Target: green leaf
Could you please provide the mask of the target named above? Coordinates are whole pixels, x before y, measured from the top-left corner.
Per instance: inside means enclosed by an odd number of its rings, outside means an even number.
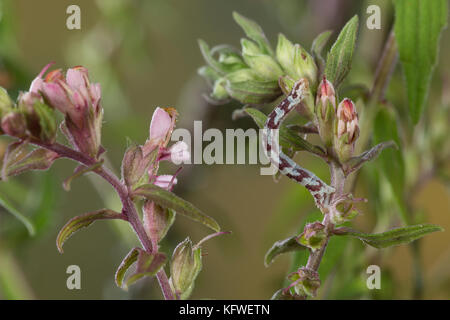
[[[320,74],[322,74],[325,68],[326,64],[324,59],[322,56],[322,52],[328,41],[332,33],[333,32],[329,30],[321,33],[315,38],[312,44],[311,51],[311,52],[318,67],[320,71]]]
[[[349,72],[351,68],[352,59],[356,40],[359,20],[356,14],[343,28],[336,41],[330,50],[327,59],[325,74],[328,80],[332,82],[335,88],[337,88],[345,78]]]
[[[283,125],[281,125],[279,133],[280,143],[281,146],[296,151],[305,150],[320,156],[324,156],[324,152],[318,147],[311,144],[307,141],[299,136],[295,131],[290,129]],[[263,128],[267,120],[267,116],[259,110],[252,108],[245,108],[245,110],[253,119],[259,128]]]
[[[32,236],[36,233],[35,232],[34,226],[31,221],[17,210],[8,200],[4,195],[0,194],[0,205],[4,208],[21,222],[22,222],[27,229],[29,234]]]
[[[133,191],[133,195],[143,197],[149,200],[153,201],[164,208],[168,208],[173,210],[177,213],[185,216],[193,220],[201,223],[215,231],[218,232],[220,231],[220,227],[216,221],[202,212],[189,202],[179,197],[173,193],[157,186],[149,184],[147,184],[140,187]]]
[[[395,34],[401,61],[406,81],[408,99],[411,117],[416,124],[419,121],[424,109],[426,103],[429,87],[437,57],[439,43],[441,31],[447,25],[448,7],[447,0],[434,0],[430,1],[420,0],[394,0],[396,16],[395,27]]]
[[[63,226],[58,235],[56,242],[59,253],[63,253],[62,247],[66,240],[72,236],[76,232],[83,228],[87,227],[97,220],[114,219],[120,219],[125,220],[125,217],[121,214],[108,209],[102,209],[97,211],[88,213],[75,217],[70,220]]]
[[[160,253],[156,253],[152,254],[145,251],[141,249],[137,248],[138,253],[137,258],[137,265],[136,272],[128,277],[125,282],[125,290],[132,284],[144,277],[150,276],[154,276],[165,264],[167,260],[166,254]]]
[[[226,89],[229,95],[233,98],[244,104],[261,104],[271,102],[281,95],[282,93],[277,81],[267,81],[250,80],[246,81],[235,82],[231,81],[226,81]]]
[[[201,52],[205,60],[208,64],[211,67],[217,72],[221,74],[226,74],[228,71],[227,67],[222,64],[215,59],[211,53],[211,51],[209,47],[205,41],[200,39],[199,38],[198,42]]]
[[[405,166],[403,156],[401,150],[392,149],[386,149],[379,157],[380,166],[379,167],[379,172],[386,177],[390,184],[394,195],[394,197],[401,210],[405,224],[409,224],[406,217],[406,211],[404,198],[405,182]],[[376,116],[374,126],[374,143],[381,143],[384,141],[393,140],[400,148],[401,145],[397,127],[397,122],[394,114],[385,108],[381,108]]]
[[[371,246],[379,249],[402,244],[407,244],[422,237],[427,234],[438,231],[443,231],[444,229],[440,226],[429,224],[420,224],[411,226],[396,228],[382,233],[372,234],[368,234],[353,230],[349,228],[341,228],[336,230],[336,235],[347,235],[358,239]]]
[[[244,31],[247,36],[258,44],[261,50],[265,53],[273,56],[273,51],[261,27],[255,22],[243,16],[236,12],[233,12],[233,17],[235,21],[239,24]]]
[[[115,277],[115,281],[117,286],[121,288],[122,288],[123,284],[123,280],[127,271],[133,263],[137,261],[139,253],[140,248],[133,248],[125,257],[119,266],[116,272]]]
[[[385,149],[391,147],[396,147],[396,143],[393,141],[386,141],[388,142],[383,142],[362,153],[361,155],[354,157],[351,158],[346,164],[347,169],[345,170],[347,175],[351,173],[352,172],[359,170],[364,164],[365,163],[374,159]]]
[[[23,157],[27,143],[15,142],[10,145],[5,153],[3,162],[2,173],[2,178],[5,179],[8,177],[17,175],[30,170],[47,170],[59,156],[57,153],[45,149],[39,148],[31,151]]]
[[[265,256],[265,260],[264,262],[266,267],[268,267],[274,260],[278,255],[289,252],[304,250],[308,249],[309,248],[297,242],[297,236],[293,236],[284,240],[282,240],[275,242],[271,249],[269,249]]]

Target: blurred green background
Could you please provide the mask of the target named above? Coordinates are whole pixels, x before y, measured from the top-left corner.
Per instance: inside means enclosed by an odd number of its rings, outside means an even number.
[[[196,40],[202,38],[212,45],[230,43],[238,47],[242,32],[232,19],[232,10],[259,21],[274,46],[278,32],[309,48],[314,37],[323,30],[332,29],[337,33],[346,21],[356,13],[361,16],[361,27],[353,69],[350,75],[351,81],[370,85],[379,55],[393,18],[392,1],[298,0],[189,0],[133,0],[37,1],[0,1],[0,84],[12,93],[27,89],[31,81],[48,62],[55,61],[57,67],[86,66],[90,71],[91,78],[102,85],[105,114],[103,141],[111,167],[117,172],[129,139],[144,143],[152,113],[156,106],[175,106],[181,115],[178,127],[191,128],[194,120],[203,120],[203,128],[254,128],[251,119],[230,120],[236,105],[210,106],[201,96],[210,90],[195,71],[204,64]],[[55,239],[60,227],[71,217],[107,206],[117,209],[118,201],[110,187],[92,175],[76,180],[70,192],[64,192],[60,186],[76,165],[61,159],[48,172],[30,173],[0,183],[0,192],[8,195],[19,209],[37,224],[38,234],[32,238],[28,236],[24,227],[4,211],[0,214],[0,297],[51,299],[161,298],[156,280],[145,279],[126,293],[114,285],[114,273],[122,259],[136,241],[129,227],[108,222],[99,222],[74,236],[65,246],[63,256],[56,251]],[[301,187],[283,178],[276,184],[271,177],[259,175],[259,166],[241,165],[198,165],[184,167],[175,191],[217,220],[224,230],[232,230],[234,234],[208,241],[203,270],[198,278],[192,298],[237,299],[268,299],[282,285],[291,262],[291,256],[280,257],[269,269],[263,266],[263,256],[274,241],[293,235],[300,227],[306,216],[313,211],[312,200]],[[334,291],[328,284],[321,294],[321,298],[411,298],[413,262],[409,246],[395,247],[379,256],[371,250],[365,250],[354,240],[347,240],[341,250],[331,246],[326,253],[335,252],[329,278],[342,282]],[[448,231],[427,236],[420,243],[424,282],[423,298],[450,299],[450,235]],[[431,178],[413,197],[412,205],[425,216],[427,222],[438,224],[450,231],[450,211],[449,188],[441,179]],[[450,32],[445,30],[429,104],[449,103],[450,60]],[[163,245],[163,251],[169,252],[188,235],[197,241],[207,234],[206,228],[179,216]],[[380,264],[383,278],[382,289],[375,294],[365,287],[367,265]],[[374,205],[366,207],[354,223],[364,231],[371,231],[377,222],[376,199],[369,199]],[[371,3],[382,7],[382,30],[369,30],[365,27],[366,9]],[[82,290],[66,289],[66,268],[72,264],[80,265],[82,274]],[[66,25],[66,9],[72,3],[81,7],[81,30],[67,30]],[[397,69],[387,98],[397,103],[405,103],[401,72]],[[307,155],[300,154],[302,164],[317,171],[327,179],[326,168]],[[371,188],[360,181],[355,195],[366,196]],[[177,168],[168,164],[162,170],[171,174]],[[1,146],[5,148],[8,140],[2,137]]]

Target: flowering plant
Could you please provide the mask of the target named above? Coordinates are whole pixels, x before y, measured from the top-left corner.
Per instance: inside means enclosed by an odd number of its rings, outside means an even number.
[[[261,27],[255,22],[235,12],[233,16],[248,37],[241,40],[242,52],[224,44],[211,49],[204,41],[200,41],[200,48],[207,65],[199,69],[199,73],[211,84],[212,91],[207,98],[216,103],[222,103],[232,98],[246,105],[235,114],[249,114],[258,126],[265,130],[262,141],[263,147],[272,164],[279,172],[307,189],[312,196],[316,206],[322,214],[322,220],[306,224],[302,232],[284,240],[276,242],[266,255],[264,264],[270,265],[276,256],[288,252],[308,251],[308,258],[305,266],[297,266],[295,271],[288,276],[290,284],[274,294],[273,299],[304,299],[316,296],[321,284],[319,268],[331,237],[348,236],[360,239],[363,243],[379,249],[412,242],[429,233],[442,230],[440,226],[424,223],[395,228],[385,232],[369,234],[351,229],[348,224],[359,214],[357,204],[368,200],[353,196],[354,176],[367,162],[376,159],[386,148],[398,148],[398,144],[392,140],[382,141],[367,149],[375,115],[380,109],[386,84],[393,69],[395,50],[392,33],[388,40],[374,86],[368,99],[361,98],[356,102],[340,95],[339,88],[350,72],[359,21],[355,15],[344,27],[329,51],[325,60],[322,53],[331,35],[330,31],[323,32],[314,40],[310,54],[299,44],[294,44],[283,35],[279,35],[276,50],[272,48]],[[329,184],[295,162],[293,158],[298,151],[306,151],[324,161],[329,166],[330,178]],[[302,115],[303,121],[288,125],[282,124],[292,110]],[[266,116],[258,107],[271,102],[277,106]],[[321,145],[312,144],[306,137],[317,135]]]
[[[204,241],[223,233],[215,220],[203,213],[189,202],[170,192],[177,181],[176,176],[179,170],[173,175],[159,174],[159,162],[170,161],[178,165],[190,157],[187,145],[182,141],[169,146],[170,139],[178,114],[174,108],[156,108],[150,124],[149,138],[143,145],[133,144],[126,150],[122,163],[120,179],[104,166],[104,154],[106,150],[101,146],[101,131],[103,116],[100,84],[90,82],[87,69],[83,67],[69,68],[65,74],[61,69],[51,71],[44,75],[51,65],[47,65],[32,83],[28,92],[21,93],[16,103],[12,101],[5,89],[0,90],[1,131],[15,139],[8,147],[4,156],[1,175],[3,180],[29,170],[45,170],[50,168],[54,161],[60,158],[67,158],[79,163],[72,175],[63,182],[64,189],[69,190],[72,180],[88,172],[92,172],[102,177],[115,189],[122,203],[122,211],[118,212],[108,209],[102,209],[72,218],[60,231],[56,241],[58,250],[63,253],[63,243],[77,231],[90,225],[97,220],[116,219],[128,222],[135,232],[141,243],[142,247],[133,248],[118,267],[115,277],[116,285],[125,288],[144,277],[156,275],[165,299],[187,299],[193,289],[195,280],[202,267],[202,245]],[[205,225],[216,232],[194,245],[188,237],[176,247],[170,260],[170,279],[163,268],[169,259],[165,253],[159,251],[159,244],[174,222],[176,214],[185,216]],[[57,142],[58,127],[67,139],[68,145]],[[64,120],[58,125],[56,110],[63,114]],[[136,263],[135,271],[126,276],[128,269]],[[142,220],[138,212],[137,206],[142,207]]]

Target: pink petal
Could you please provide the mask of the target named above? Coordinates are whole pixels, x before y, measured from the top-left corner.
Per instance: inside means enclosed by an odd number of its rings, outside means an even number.
[[[42,88],[43,82],[44,82],[42,78],[38,76],[32,82],[30,86],[29,92],[38,93]]]
[[[93,107],[97,107],[100,101],[101,97],[101,87],[99,83],[95,83],[90,85],[90,93],[92,101],[92,104],[95,106]]]
[[[66,81],[70,88],[71,87],[73,91],[74,90],[81,90],[81,89],[86,87],[86,85],[87,69],[80,67],[78,68],[72,68],[67,70],[66,77]]]
[[[167,112],[162,109],[158,107],[154,112],[152,118],[150,126],[150,138],[154,143],[158,143],[165,140],[168,133],[172,126],[172,120],[170,116]]]
[[[175,178],[171,175],[159,175],[161,176],[157,176],[153,184],[158,186],[162,188],[168,189],[169,188],[172,181],[173,179],[173,185],[177,183],[177,179]]]
[[[65,114],[73,107],[71,102],[68,97],[64,89],[57,83],[43,83],[42,92],[51,105],[51,106]]]
[[[179,141],[173,145],[169,150],[170,150],[170,159],[173,163],[178,165],[179,164],[189,161],[191,157],[190,156],[189,148],[187,144],[183,141]]]

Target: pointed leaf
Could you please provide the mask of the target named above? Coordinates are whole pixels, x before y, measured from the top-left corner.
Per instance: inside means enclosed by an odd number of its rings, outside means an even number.
[[[79,177],[87,173],[95,170],[103,165],[104,159],[101,159],[100,161],[88,167],[83,165],[78,166],[74,171],[74,173],[63,182],[63,187],[65,191],[70,191],[71,187],[71,183],[74,179]]]
[[[6,199],[4,195],[0,194],[0,206],[4,208],[15,217],[24,224],[24,225],[27,229],[29,234],[32,236],[35,234],[35,229],[30,219],[29,219],[22,214]]]
[[[235,21],[239,24],[244,31],[247,36],[258,44],[261,50],[265,53],[273,56],[273,51],[268,40],[267,39],[261,27],[255,22],[243,16],[236,12],[233,12],[233,17]]]
[[[290,129],[283,125],[281,125],[279,134],[280,140],[280,145],[285,148],[292,149],[295,151],[305,150],[320,156],[324,156],[324,152],[318,147],[309,143],[309,142],[299,136],[295,131]],[[246,108],[245,110],[253,119],[259,128],[264,128],[267,118],[267,116],[259,110],[251,108]]]
[[[56,242],[59,253],[63,253],[62,247],[66,240],[72,236],[76,232],[83,228],[87,227],[97,220],[114,219],[119,219],[126,220],[124,215],[121,214],[108,209],[102,209],[97,211],[88,213],[75,217],[70,220],[63,226],[58,235]]]
[[[274,260],[278,255],[289,252],[304,250],[308,249],[308,247],[304,246],[297,242],[297,236],[294,236],[287,239],[275,242],[271,249],[266,253],[264,262],[266,267],[268,267]]]
[[[396,147],[396,143],[393,141],[386,141],[388,142],[383,142],[366,151],[360,155],[356,157],[351,158],[346,164],[347,167],[346,174],[359,170],[364,164],[364,163],[372,160],[378,156],[385,148],[394,147]]]
[[[418,122],[424,109],[426,102],[430,83],[434,67],[436,63],[440,37],[441,32],[447,24],[448,8],[447,0],[435,0],[431,1],[417,0],[394,0],[396,16],[395,27],[395,32],[400,58],[402,64],[406,82],[410,113],[414,123]]]
[[[36,149],[27,154],[26,156],[21,159],[14,162],[8,164],[6,168],[4,168],[4,173],[8,176],[14,176],[30,170],[46,170],[51,167],[54,161],[59,158],[58,154],[52,151],[39,148],[41,149]]]
[[[203,57],[209,66],[213,68],[214,70],[215,71],[222,75],[228,73],[228,68],[222,64],[214,58],[209,47],[205,41],[200,39],[199,38],[198,43],[200,48],[201,54],[202,52]]]
[[[132,284],[144,277],[150,276],[154,276],[165,264],[167,260],[166,254],[160,253],[151,254],[141,249],[138,249],[137,265],[136,272],[132,275],[128,277],[125,283],[125,290]]]
[[[201,223],[217,232],[220,232],[220,227],[216,221],[202,212],[189,202],[177,196],[171,192],[157,186],[149,184],[147,184],[140,187],[133,191],[133,195],[143,197],[149,200],[153,201],[163,207],[168,208],[173,210],[177,213],[185,216],[193,220]]]
[[[352,59],[356,40],[359,20],[356,14],[344,27],[338,37],[331,49],[327,57],[327,60],[325,72],[328,80],[332,82],[335,88],[338,88],[349,72],[351,68]]]
[[[358,239],[371,246],[379,249],[402,244],[406,244],[418,239],[427,234],[438,231],[444,231],[440,226],[429,224],[419,224],[421,225],[416,225],[393,229],[382,233],[372,234],[368,234],[353,230],[349,228],[340,228],[336,230],[335,234],[340,235],[347,235]]]
[[[9,144],[7,147],[3,156],[2,166],[2,170],[1,174],[2,176],[2,180],[7,180],[8,176],[8,168],[16,162],[20,160],[24,157],[28,144],[29,143],[25,140],[21,140],[19,141],[15,141]]]
[[[312,43],[311,52],[320,71],[320,74],[322,74],[326,66],[324,58],[322,56],[322,52],[328,41],[332,33],[333,32],[329,30],[323,32],[316,37]]]
[[[133,263],[137,261],[139,253],[139,248],[133,248],[125,257],[119,266],[117,270],[115,275],[115,279],[117,286],[121,288],[123,284],[123,280],[125,275],[127,271]]]

